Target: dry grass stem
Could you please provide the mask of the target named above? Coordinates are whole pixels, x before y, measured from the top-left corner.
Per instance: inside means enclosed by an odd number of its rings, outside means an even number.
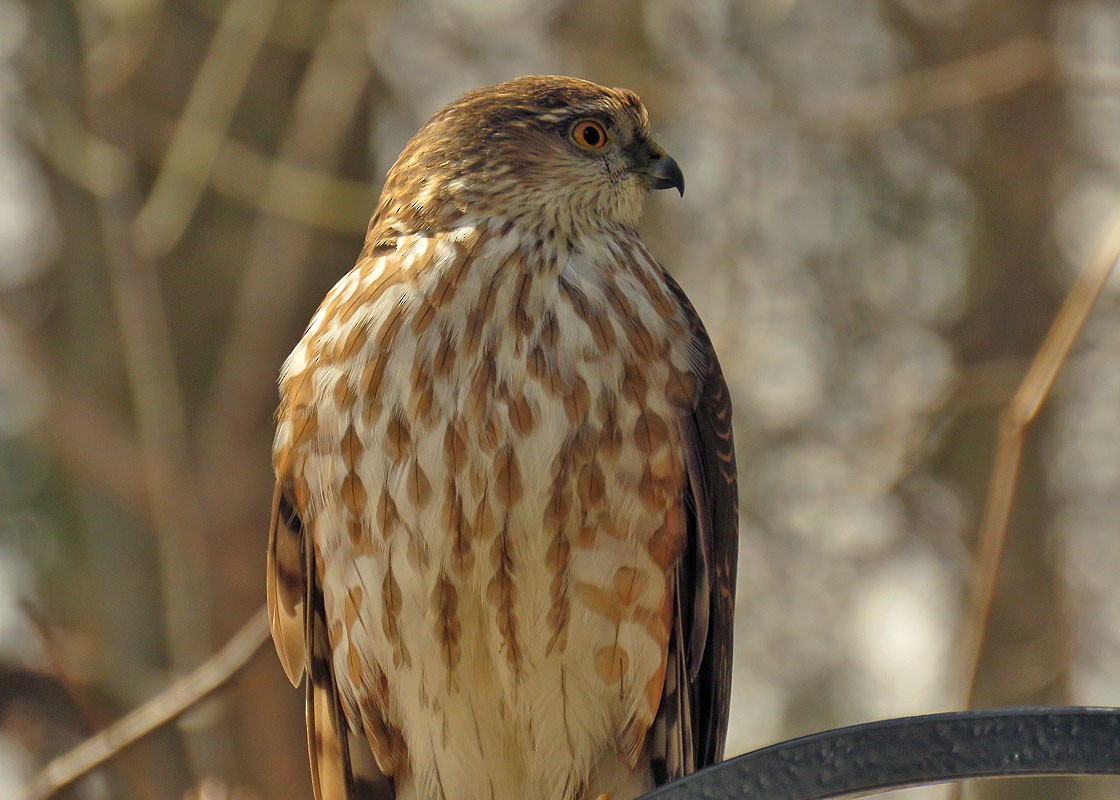
[[[1035,419],[1090,312],[1120,257],[1120,210],[1119,206],[1106,225],[1097,245],[1068,294],[1012,400],[1000,416],[997,445],[979,537],[973,577],[958,643],[961,664],[959,675],[963,705],[968,708],[972,704],[979,658],[985,636],[1008,527],[1022,454],[1025,428]]]

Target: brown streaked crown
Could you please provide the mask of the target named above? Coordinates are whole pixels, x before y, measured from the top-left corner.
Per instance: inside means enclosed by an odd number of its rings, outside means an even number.
[[[388,243],[405,233],[446,229],[470,217],[479,219],[503,217],[570,234],[594,225],[616,224],[631,228],[636,225],[648,184],[636,169],[649,152],[665,155],[651,139],[647,112],[637,95],[628,90],[607,88],[584,80],[552,76],[529,76],[468,92],[435,114],[408,143],[389,172],[369,229],[367,248]],[[579,146],[572,138],[573,126],[585,119],[597,121],[608,134],[607,144],[594,152]]]

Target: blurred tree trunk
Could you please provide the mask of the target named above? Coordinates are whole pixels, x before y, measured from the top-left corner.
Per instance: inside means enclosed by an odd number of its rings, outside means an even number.
[[[970,306],[954,333],[958,358],[966,368],[1001,359],[1031,358],[1054,316],[1062,295],[1052,279],[1050,237],[1053,209],[1052,181],[1066,142],[1066,112],[1063,88],[1053,82],[989,99],[975,107],[944,114],[939,121],[948,128],[949,141],[975,139],[959,169],[977,201],[978,232],[971,269]],[[1061,584],[1054,559],[1047,557],[1048,516],[1039,431],[1048,421],[1045,414],[1030,431],[987,635],[983,646],[974,697],[976,707],[1068,702],[1068,625],[1062,614]],[[932,67],[984,52],[1021,38],[1051,41],[1054,5],[1050,0],[978,0],[943,25],[909,16],[894,2],[885,3],[888,22],[911,44],[917,69]],[[978,520],[987,488],[999,408],[964,415],[945,442],[941,461],[967,495]],[[1071,781],[994,782],[981,786],[978,793],[986,797],[1047,798],[1071,795]]]

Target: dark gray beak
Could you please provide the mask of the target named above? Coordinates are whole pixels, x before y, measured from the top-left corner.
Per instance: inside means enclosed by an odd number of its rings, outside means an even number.
[[[684,193],[684,176],[677,162],[672,158],[658,149],[653,149],[650,154],[648,164],[642,172],[646,176],[649,188],[656,190],[676,188],[682,197]]]

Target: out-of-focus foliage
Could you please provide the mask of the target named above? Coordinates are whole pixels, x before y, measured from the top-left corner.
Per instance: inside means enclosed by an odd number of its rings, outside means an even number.
[[[1008,398],[1120,195],[1120,4],[1106,0],[434,0],[0,0],[0,796],[11,797],[36,767],[205,659],[262,602],[274,375],[324,291],[352,264],[382,176],[403,144],[430,113],[465,89],[527,73],[565,73],[638,90],[689,182],[686,198],[651,198],[644,234],[707,320],[735,395],[744,520],[731,753],[832,725],[959,706],[959,632],[999,410]],[[1030,437],[976,688],[977,704],[1120,703],[1120,279],[1112,281]],[[73,798],[308,798],[300,700],[266,649],[228,690],[72,789]],[[1108,781],[989,784],[985,796],[1105,798],[1117,789]]]

